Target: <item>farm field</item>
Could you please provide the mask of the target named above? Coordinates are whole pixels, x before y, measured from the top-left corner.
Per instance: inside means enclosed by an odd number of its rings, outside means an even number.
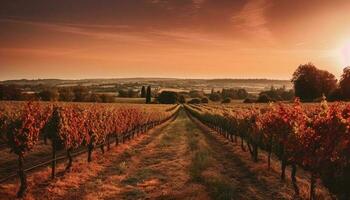
[[[80,154],[73,157],[73,164],[69,170],[65,169],[68,158],[63,158],[57,161],[56,172],[56,177],[51,181],[52,169],[51,162],[27,172],[28,189],[23,199],[177,199],[296,199],[292,178],[288,175],[293,172],[289,165],[286,169],[286,180],[280,181],[280,162],[278,157],[272,155],[269,169],[266,162],[269,155],[266,151],[261,150],[257,158],[258,162],[254,162],[248,150],[240,148],[242,143],[227,139],[224,135],[220,135],[217,129],[212,129],[198,120],[187,111],[189,106],[185,105],[186,109],[178,106],[179,112],[177,117],[165,122],[154,128],[142,131],[146,134],[137,134],[132,138],[125,139],[116,146],[113,141],[109,151],[103,152],[97,148],[93,151],[91,163],[86,160],[86,153]],[[26,153],[24,159],[24,168],[29,168],[50,159],[52,152],[51,141],[46,145],[41,138],[33,148]],[[12,174],[16,174],[18,156],[5,148],[0,150],[0,179]],[[0,183],[0,199],[14,199],[19,188],[19,180],[15,176]],[[163,112],[176,112],[175,106],[124,104],[102,104],[101,107],[115,108],[132,107],[147,111],[159,109]],[[299,168],[296,177],[300,193],[298,199],[308,199],[309,189],[310,172]],[[237,104],[231,106],[210,105],[190,106],[191,109],[214,110],[224,109],[232,111],[249,108],[245,104]],[[315,193],[317,199],[330,199],[331,195],[321,182],[317,179]],[[0,107],[10,107],[19,109],[26,106],[26,102],[3,102]],[[88,110],[95,105],[82,103],[74,105]],[[57,157],[65,156],[66,151],[57,151]],[[72,152],[84,149],[84,144]],[[39,104],[44,108],[52,104]],[[72,106],[68,103],[62,103],[61,106]],[[306,107],[314,107],[320,104],[311,104]],[[266,105],[258,107],[264,109],[270,106]],[[246,149],[250,144],[245,141]]]

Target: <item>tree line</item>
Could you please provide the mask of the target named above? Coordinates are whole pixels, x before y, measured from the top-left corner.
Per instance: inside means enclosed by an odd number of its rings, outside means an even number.
[[[309,64],[300,65],[293,74],[292,80],[291,80],[294,85],[295,96],[300,98],[303,101],[317,101],[324,96],[331,101],[346,100],[350,100],[350,67],[346,67],[343,71],[343,73],[339,81],[338,81],[334,75],[329,72],[325,70],[321,70],[311,63],[307,63]]]
[[[21,100],[25,101],[28,100],[35,101],[33,100],[50,101],[54,101],[77,102],[101,102],[106,103],[115,102],[115,99],[113,95],[104,93],[100,93],[92,92],[89,88],[82,86],[68,87],[54,88],[56,87],[48,88],[44,88],[37,92],[27,92],[22,88],[17,85],[0,85],[0,100]]]

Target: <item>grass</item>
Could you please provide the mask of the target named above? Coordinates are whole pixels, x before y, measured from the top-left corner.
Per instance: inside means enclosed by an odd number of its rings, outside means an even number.
[[[172,146],[174,142],[180,139],[181,135],[179,133],[179,128],[175,126],[173,129],[168,129],[166,130],[166,134],[162,136],[159,142],[158,146],[162,148]]]
[[[210,195],[212,199],[219,200],[229,200],[234,199],[236,193],[229,183],[221,179],[217,178],[212,178],[214,179],[208,179],[204,182],[208,189],[209,187],[209,195]]]
[[[201,151],[196,152],[192,160],[192,161],[189,172],[192,181],[197,182],[201,182],[203,181],[202,176],[202,172],[208,168],[210,163],[209,162],[209,155],[208,151],[201,150]]]
[[[122,181],[122,184],[135,186],[139,183],[141,183],[147,180],[148,179],[152,178],[156,178],[160,180],[160,181],[164,181],[166,178],[165,176],[158,171],[153,170],[148,168],[143,168],[145,169],[141,169],[134,174],[134,175],[127,178]]]
[[[216,200],[229,200],[234,199],[236,193],[230,184],[225,178],[221,178],[216,176],[207,176],[203,175],[205,171],[210,170],[213,160],[209,147],[207,146],[204,138],[198,133],[193,125],[188,125],[187,130],[188,134],[187,135],[188,146],[193,155],[192,157],[191,164],[189,170],[189,174],[192,181],[204,185],[206,188],[210,197]]]
[[[116,174],[120,175],[125,173],[125,172],[127,169],[127,165],[125,161],[122,162],[118,165],[117,165],[115,170]]]

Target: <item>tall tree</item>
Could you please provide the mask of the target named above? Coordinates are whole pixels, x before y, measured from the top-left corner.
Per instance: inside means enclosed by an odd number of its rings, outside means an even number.
[[[300,65],[297,69],[293,74],[292,82],[294,83],[295,96],[299,98],[304,101],[311,101],[317,98],[322,97],[322,95],[329,95],[332,91],[336,89],[336,85],[337,81],[334,75],[326,71],[317,69],[312,63],[309,63],[304,65]]]
[[[141,93],[141,98],[145,98],[146,96],[146,90],[145,86],[142,86]]]
[[[342,73],[341,79],[339,84],[341,93],[344,99],[349,100],[350,100],[350,66],[348,67],[346,67],[343,71],[343,75]]]
[[[147,104],[151,103],[151,96],[152,98],[151,90],[151,86],[149,86],[147,87],[146,96],[146,102]]]

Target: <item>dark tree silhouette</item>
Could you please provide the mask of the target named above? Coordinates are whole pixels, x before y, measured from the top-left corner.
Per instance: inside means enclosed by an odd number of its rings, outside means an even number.
[[[168,91],[165,91],[161,92],[157,98],[158,102],[162,104],[174,104],[178,102],[178,94],[176,92]]]
[[[205,97],[204,96],[201,100],[201,104],[202,103],[206,104],[209,103],[209,99]]]
[[[350,100],[350,66],[348,67],[346,67],[343,71],[339,85],[341,93],[341,95],[342,95],[344,99],[349,100]]]
[[[147,104],[151,103],[152,94],[151,93],[151,86],[149,86],[147,87],[146,96],[146,102]]]
[[[270,97],[265,94],[261,94],[263,95],[259,95],[259,98],[257,100],[258,103],[268,103],[273,101]]]
[[[195,99],[190,99],[192,100],[188,101],[188,104],[200,104],[201,103],[201,99],[197,98],[193,98]]]
[[[263,95],[264,95],[268,96],[271,100],[278,101],[290,101],[294,99],[294,91],[292,90],[286,90],[286,87],[278,88],[271,87],[270,90],[263,91],[259,93],[259,97]]]
[[[59,98],[59,94],[57,90],[55,89],[47,89],[42,91],[38,94],[40,98],[40,99],[44,101],[57,101]]]
[[[179,95],[178,100],[178,102],[182,104],[186,103],[186,99],[184,95]]]
[[[145,86],[142,86],[141,93],[141,98],[145,98],[146,96],[146,90]]]
[[[86,87],[80,86],[73,88],[74,96],[75,96],[74,101],[78,102],[82,102],[89,101],[90,96],[90,92],[89,91]]]
[[[292,82],[294,83],[295,96],[300,98],[303,101],[312,101],[315,99],[322,97],[323,94],[327,96],[334,90],[336,89],[337,85],[337,81],[334,75],[326,71],[317,69],[312,63],[309,63],[304,65],[300,65],[297,69],[293,74]]]
[[[221,100],[221,96],[220,93],[212,93],[209,95],[209,99],[212,101],[216,102]]]
[[[59,100],[62,101],[70,102],[74,100],[75,96],[73,90],[70,88],[61,88],[59,91]]]
[[[0,99],[3,100],[22,100],[22,92],[20,88],[18,86],[14,85],[0,85]]]

